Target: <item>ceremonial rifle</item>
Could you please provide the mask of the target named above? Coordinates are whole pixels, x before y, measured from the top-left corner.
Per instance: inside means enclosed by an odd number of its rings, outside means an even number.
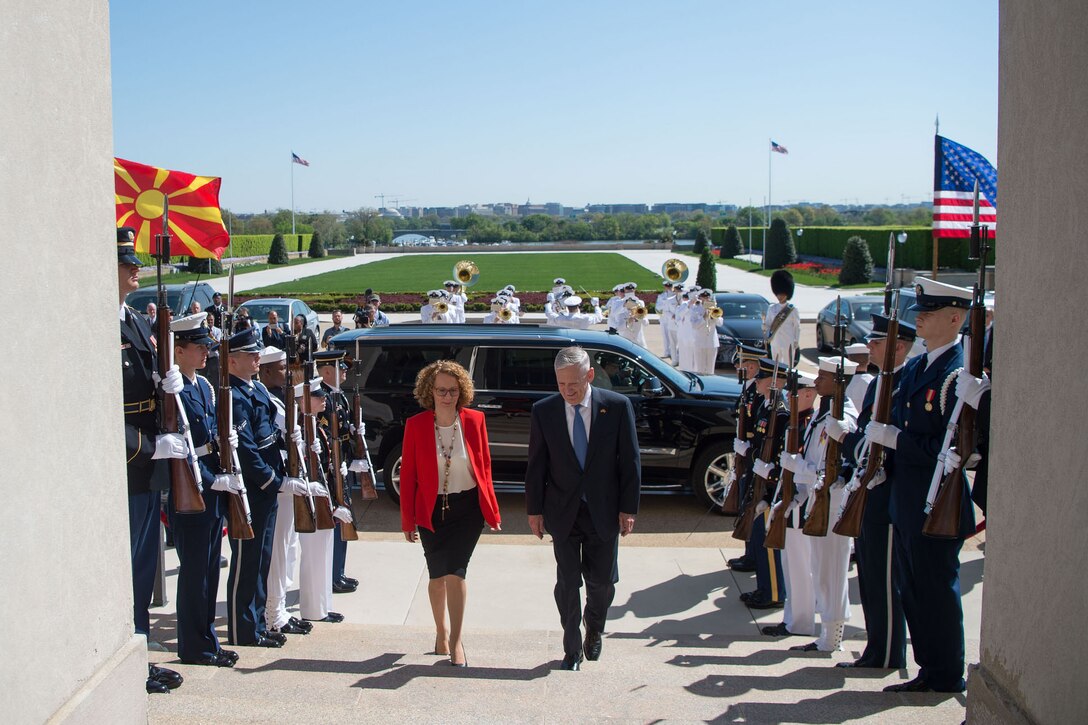
[[[927,497],[925,511],[928,515],[923,527],[923,533],[934,538],[953,539],[958,538],[963,498],[964,465],[977,444],[977,411],[964,403],[962,399],[957,399],[947,429],[941,455],[938,459]],[[976,181],[975,221],[971,229],[971,257],[979,257],[979,280],[974,287],[969,317],[970,344],[967,371],[976,378],[983,376],[985,321],[985,266],[987,250],[988,227],[978,225],[978,187]],[[943,461],[951,445],[956,430],[956,449],[960,456],[960,465],[945,473]]]
[[[826,536],[830,517],[830,487],[839,477],[841,469],[841,443],[828,436],[825,451],[823,477],[823,483],[814,491],[803,529],[804,534],[812,536]],[[844,416],[845,396],[845,344],[844,323],[841,314],[841,296],[837,300],[836,311],[835,344],[840,353],[836,374],[832,405],[831,416],[842,422]]]
[[[767,526],[764,547],[771,549],[781,549],[785,547],[786,527],[789,508],[796,494],[793,471],[784,468],[780,475],[777,494],[779,499],[777,509],[772,509],[770,520]],[[787,431],[786,452],[790,454],[797,454],[800,448],[798,377],[796,368],[789,373],[789,427]]]
[[[725,483],[725,488],[721,512],[725,515],[736,515],[740,509],[739,482],[748,470],[748,457],[736,454],[733,459],[732,466]],[[747,371],[742,367],[738,373],[738,380],[742,388],[736,434],[736,439],[746,442],[748,426],[750,425],[748,407],[751,400],[751,392],[745,385],[747,378]]]
[[[217,399],[217,435],[221,470],[226,473],[240,475],[240,469],[237,456],[230,443],[230,431],[233,426],[232,394],[230,382],[229,362],[230,350],[230,335],[224,334],[220,344],[220,362],[219,395]],[[247,496],[244,492],[226,492],[226,498],[228,503],[227,520],[228,535],[234,540],[247,540],[255,538],[251,523],[251,514]],[[228,304],[223,317],[233,322],[233,303],[234,269],[232,264],[229,271]]]
[[[336,506],[350,509],[350,502],[347,497],[341,468],[342,456],[339,427],[340,370],[338,361],[335,365],[335,375],[336,385],[332,387],[334,396],[330,420],[331,460],[333,488],[331,492]],[[347,522],[339,521],[341,538],[345,541],[351,541],[358,540],[358,534],[355,529],[354,522]],[[328,410],[328,400],[325,408]]]
[[[748,541],[751,536],[758,503],[764,498],[768,480],[757,474],[753,478],[753,484],[748,491],[750,495],[746,502],[746,507],[737,522],[731,537],[739,540]],[[777,387],[778,375],[778,368],[776,363],[772,384],[765,402],[769,409],[770,418],[766,434],[761,451],[760,459],[768,463],[774,456],[774,447],[778,424],[778,410],[780,402],[779,388]]]
[[[870,485],[879,472],[883,469],[886,452],[883,445],[867,443],[861,459],[865,464],[859,466],[847,487],[848,498],[844,503],[838,520],[832,530],[840,536],[853,537],[860,535],[862,520]],[[891,406],[894,383],[895,351],[898,338],[898,326],[897,300],[893,300],[890,310],[885,352],[879,377],[872,421],[887,424],[891,418]]]
[[[362,401],[361,391],[362,367],[360,357],[360,343],[356,340],[356,352],[353,362],[355,370],[355,383],[353,387],[352,410],[354,430],[354,446],[359,453],[358,457],[364,459],[368,470],[356,473],[360,484],[360,500],[376,500],[378,496],[374,483],[373,468],[367,444],[363,432]]]
[[[300,478],[301,459],[296,442],[290,438],[297,424],[297,413],[294,389],[294,378],[291,365],[287,363],[284,394],[285,418],[285,427],[288,438],[286,444],[286,470],[289,477]],[[316,531],[316,511],[312,494],[308,491],[304,494],[295,494],[293,498],[294,530],[299,533],[312,533]],[[296,342],[295,337],[287,337],[286,342],[286,354],[288,362],[292,359]],[[303,383],[303,396],[309,396],[309,383]]]
[[[894,232],[889,232],[889,238],[886,271],[886,280],[884,300],[884,314],[890,317],[890,310],[892,303],[894,287],[894,279],[896,247],[895,236]]]
[[[306,363],[304,378],[304,393],[301,404],[304,420],[303,428],[305,455],[309,474],[328,489],[328,481],[317,452],[313,450],[317,436],[316,423],[316,417],[312,408],[309,382],[314,376],[313,362]],[[320,496],[320,501],[314,500],[316,530],[328,530],[334,528],[335,522],[332,516],[331,501],[327,496]]]
[[[186,421],[175,394],[167,394],[157,387],[159,419],[159,428],[161,432],[181,434],[185,438],[188,451],[187,458],[168,458],[167,463],[174,506],[177,513],[202,513],[205,507],[199,484],[200,478],[193,445]],[[163,198],[162,234],[156,235],[157,248],[156,253],[157,295],[159,310],[156,325],[158,372],[160,380],[164,380],[173,363],[173,336],[170,328],[171,316],[162,273],[163,263],[170,258],[170,240],[168,216],[168,199],[164,193]]]

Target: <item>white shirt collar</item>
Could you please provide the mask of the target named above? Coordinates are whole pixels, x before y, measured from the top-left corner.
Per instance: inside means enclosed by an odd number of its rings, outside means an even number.
[[[926,357],[927,355],[926,368],[944,353],[955,345],[960,344],[961,340],[961,336],[957,334],[955,338],[950,342],[934,350],[927,350]]]
[[[584,409],[589,409],[592,393],[592,385],[587,385],[586,393],[582,400],[580,404],[582,405]],[[564,401],[565,404],[568,408],[573,409],[573,405]]]

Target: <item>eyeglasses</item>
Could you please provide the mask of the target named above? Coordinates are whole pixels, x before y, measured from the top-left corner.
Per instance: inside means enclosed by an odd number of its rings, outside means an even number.
[[[437,396],[442,397],[448,397],[457,396],[459,393],[459,388],[434,388],[434,392]]]

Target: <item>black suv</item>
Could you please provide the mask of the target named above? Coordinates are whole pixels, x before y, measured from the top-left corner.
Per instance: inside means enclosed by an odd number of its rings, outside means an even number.
[[[740,389],[735,379],[718,376],[700,376],[676,370],[645,349],[614,333],[525,325],[423,325],[411,324],[355,330],[337,335],[330,344],[362,362],[352,367],[344,390],[361,387],[368,444],[374,466],[382,468],[385,490],[398,501],[402,436],[406,419],[422,410],[412,396],[417,371],[439,359],[456,360],[471,373],[476,392],[473,408],[485,412],[496,490],[522,491],[527,461],[531,406],[537,401],[557,391],[553,361],[559,349],[576,344],[588,351],[595,373],[594,385],[628,395],[634,407],[642,462],[643,491],[647,493],[695,493],[704,504],[721,503],[724,477],[730,466],[736,423],[734,409]]]

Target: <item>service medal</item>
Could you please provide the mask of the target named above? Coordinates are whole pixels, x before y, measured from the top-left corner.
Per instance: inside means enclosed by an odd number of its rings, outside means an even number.
[[[932,401],[936,398],[936,389],[930,389],[926,391],[926,402],[924,407],[927,412],[933,412],[933,405]]]

